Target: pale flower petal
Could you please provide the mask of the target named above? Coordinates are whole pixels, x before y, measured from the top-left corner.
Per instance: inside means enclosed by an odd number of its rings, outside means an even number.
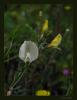
[[[38,48],[36,44],[34,42],[30,41],[24,41],[24,42],[21,46],[19,52],[19,58],[25,62],[25,64],[28,60],[30,63],[38,58]]]

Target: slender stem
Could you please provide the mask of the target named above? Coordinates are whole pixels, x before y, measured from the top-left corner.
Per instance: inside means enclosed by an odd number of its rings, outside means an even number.
[[[18,79],[19,80],[15,81],[14,85],[13,83],[11,87],[14,87],[20,80],[24,74],[25,72],[25,70],[24,70],[21,75]]]
[[[67,97],[69,93],[72,88],[72,86],[71,84],[68,88],[66,95]]]
[[[14,80],[10,86],[10,89],[12,87],[13,88],[20,80],[24,74],[27,69],[25,66],[24,64],[24,66],[25,68],[21,74],[20,76],[19,74],[19,77],[16,81],[14,77]],[[29,62],[27,65],[28,65],[27,68],[29,66]]]
[[[17,73],[16,73],[13,81],[10,86],[11,87],[13,88],[13,85],[16,81],[16,77]],[[18,79],[19,77],[22,72],[19,72]]]
[[[12,38],[9,49],[8,50],[5,55],[6,57],[8,55],[12,47],[13,42],[15,38],[16,33],[18,30],[20,26],[18,25],[14,31],[13,34],[14,36]]]
[[[13,40],[12,40],[10,44],[10,46],[8,50],[5,55],[7,56],[11,49],[12,48]]]
[[[72,83],[70,86],[70,76],[69,78],[69,84],[66,94],[67,97],[72,89]]]

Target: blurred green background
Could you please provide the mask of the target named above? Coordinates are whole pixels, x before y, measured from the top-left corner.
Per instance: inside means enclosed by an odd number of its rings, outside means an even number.
[[[21,71],[25,63],[18,58],[19,49],[24,40],[29,40],[33,41],[39,46],[40,43],[38,43],[39,37],[40,35],[41,37],[41,33],[40,31],[45,20],[48,19],[49,24],[48,29],[48,30],[44,35],[44,37],[41,43],[44,42],[46,40],[48,44],[56,34],[60,33],[62,36],[62,41],[60,45],[61,51],[51,48],[47,48],[43,49],[39,48],[40,53],[39,54],[39,58],[31,64],[24,76],[21,80],[14,88],[13,93],[12,91],[12,96],[24,96],[28,95],[35,96],[36,91],[40,89],[43,89],[48,90],[51,92],[51,96],[57,96],[55,95],[62,96],[72,96],[73,94],[73,8],[71,4],[65,4],[67,5],[59,4],[15,4],[5,5],[4,20],[4,53],[5,73],[5,95],[10,85],[13,80],[14,75],[18,70],[19,69]],[[63,73],[66,72],[67,72],[67,74]]]

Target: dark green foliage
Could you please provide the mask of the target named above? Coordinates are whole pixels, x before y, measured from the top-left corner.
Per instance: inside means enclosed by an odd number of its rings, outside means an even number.
[[[18,58],[19,50],[19,49],[21,45],[25,40],[29,40],[33,41],[38,45],[39,49],[39,55],[38,59],[31,63],[28,67],[26,65],[26,71],[25,73],[19,82],[15,86],[11,95],[14,96],[29,96],[27,95],[35,96],[36,91],[40,89],[43,89],[50,90],[51,94],[51,96],[56,95],[68,96],[72,96],[73,92],[73,79],[72,75],[73,67],[73,19],[72,6],[70,5],[67,6],[71,6],[71,9],[68,11],[64,9],[64,5],[65,7],[66,5],[59,4],[55,5],[45,4],[41,5],[43,4],[23,4],[17,5],[13,4],[10,6],[11,5],[6,5],[5,8],[6,8],[4,14],[4,59],[6,75],[5,78],[5,91],[7,91],[14,78],[15,73],[17,73],[16,78],[20,77],[18,76],[19,72],[21,73],[23,72],[25,63]],[[60,50],[53,48],[47,48],[47,44],[51,43],[50,42],[59,32],[62,36],[62,41],[60,45],[59,46]],[[49,27],[48,31],[44,33],[44,37],[40,40],[41,33],[40,31],[42,27],[43,23],[46,18],[48,19],[49,23]],[[66,68],[68,68],[70,73],[68,76],[64,76],[63,71]],[[39,12],[42,11],[42,15],[40,17]]]

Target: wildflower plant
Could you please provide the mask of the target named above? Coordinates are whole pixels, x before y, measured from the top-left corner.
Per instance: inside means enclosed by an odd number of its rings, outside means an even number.
[[[18,66],[11,79],[8,80],[10,80],[8,90],[6,94],[8,96],[13,95],[13,91],[14,92],[16,87],[20,89],[22,85],[21,80],[25,81],[25,90],[23,89],[25,91],[23,95],[27,95],[31,93],[29,92],[33,93],[30,95],[39,96],[45,96],[58,95],[58,90],[57,86],[54,84],[57,84],[62,81],[62,82],[66,81],[61,79],[63,78],[59,78],[59,74],[62,72],[62,77],[67,76],[68,72],[67,69],[62,70],[62,66],[63,66],[65,62],[61,58],[64,54],[64,56],[66,56],[65,53],[69,52],[65,50],[67,49],[67,46],[64,41],[66,40],[66,37],[70,31],[69,31],[70,29],[69,28],[65,28],[65,26],[61,26],[67,31],[65,35],[62,31],[58,31],[57,29],[54,30],[51,26],[56,27],[54,26],[49,24],[53,21],[50,21],[51,17],[48,18],[44,16],[47,16],[47,12],[50,7],[54,8],[52,7],[54,6],[45,5],[46,9],[44,11],[44,7],[39,10],[39,7],[41,6],[32,6],[33,8],[31,9],[29,5],[26,5],[26,7],[28,8],[24,9],[25,7],[23,4],[23,8],[21,5],[21,11],[18,12],[14,11],[10,11],[11,13],[11,17],[13,17],[12,21],[11,22],[9,21],[10,24],[14,19],[15,28],[13,24],[13,27],[10,29],[14,32],[10,32],[12,33],[12,37],[10,38],[10,37],[7,39],[9,40],[11,39],[11,41],[9,49],[7,51],[7,45],[9,46],[7,43],[5,50],[5,64],[13,60],[13,59],[17,59],[18,63]],[[57,19],[54,11],[53,10],[51,15],[53,16],[53,19],[57,20],[55,21],[57,24],[58,20],[55,19]],[[66,90],[67,87],[65,87],[65,95],[68,95],[69,93],[69,89]],[[9,56],[14,53],[15,56],[14,57],[9,59]],[[67,43],[69,46],[69,48],[71,48],[70,43],[67,38]],[[71,10],[69,6],[68,7],[64,7],[64,9],[69,9]],[[68,63],[71,61],[69,60],[73,58],[71,57],[68,58]],[[9,36],[8,30],[6,30],[6,32],[8,35]],[[69,87],[73,88],[71,84]],[[64,65],[67,67],[69,64]],[[63,52],[63,48],[65,51],[66,52]],[[56,15],[57,13],[59,11],[56,11]],[[57,28],[59,26],[59,22],[58,24]],[[36,13],[39,12],[39,15]],[[63,24],[61,23],[61,25],[65,25]],[[54,94],[54,90],[55,88],[55,92]],[[42,15],[45,14],[46,13],[46,15]],[[7,14],[6,14],[7,16],[9,15]],[[64,46],[65,44],[66,48]],[[72,65],[71,63],[70,67]],[[55,8],[57,7],[56,5]],[[7,29],[6,26],[5,28]],[[6,40],[5,43],[6,45]],[[18,85],[20,85],[21,83],[21,86]],[[63,88],[62,86],[61,89]],[[62,54],[63,53],[64,53],[63,55]],[[60,69],[60,73],[59,72]],[[29,87],[29,91],[28,89]],[[38,9],[35,9],[36,8]],[[62,11],[61,12],[62,14]],[[69,37],[70,39],[70,36]],[[50,41],[47,41],[48,40]],[[59,62],[61,63],[58,63]],[[16,65],[15,66],[16,68]],[[69,68],[68,69],[69,71]]]

